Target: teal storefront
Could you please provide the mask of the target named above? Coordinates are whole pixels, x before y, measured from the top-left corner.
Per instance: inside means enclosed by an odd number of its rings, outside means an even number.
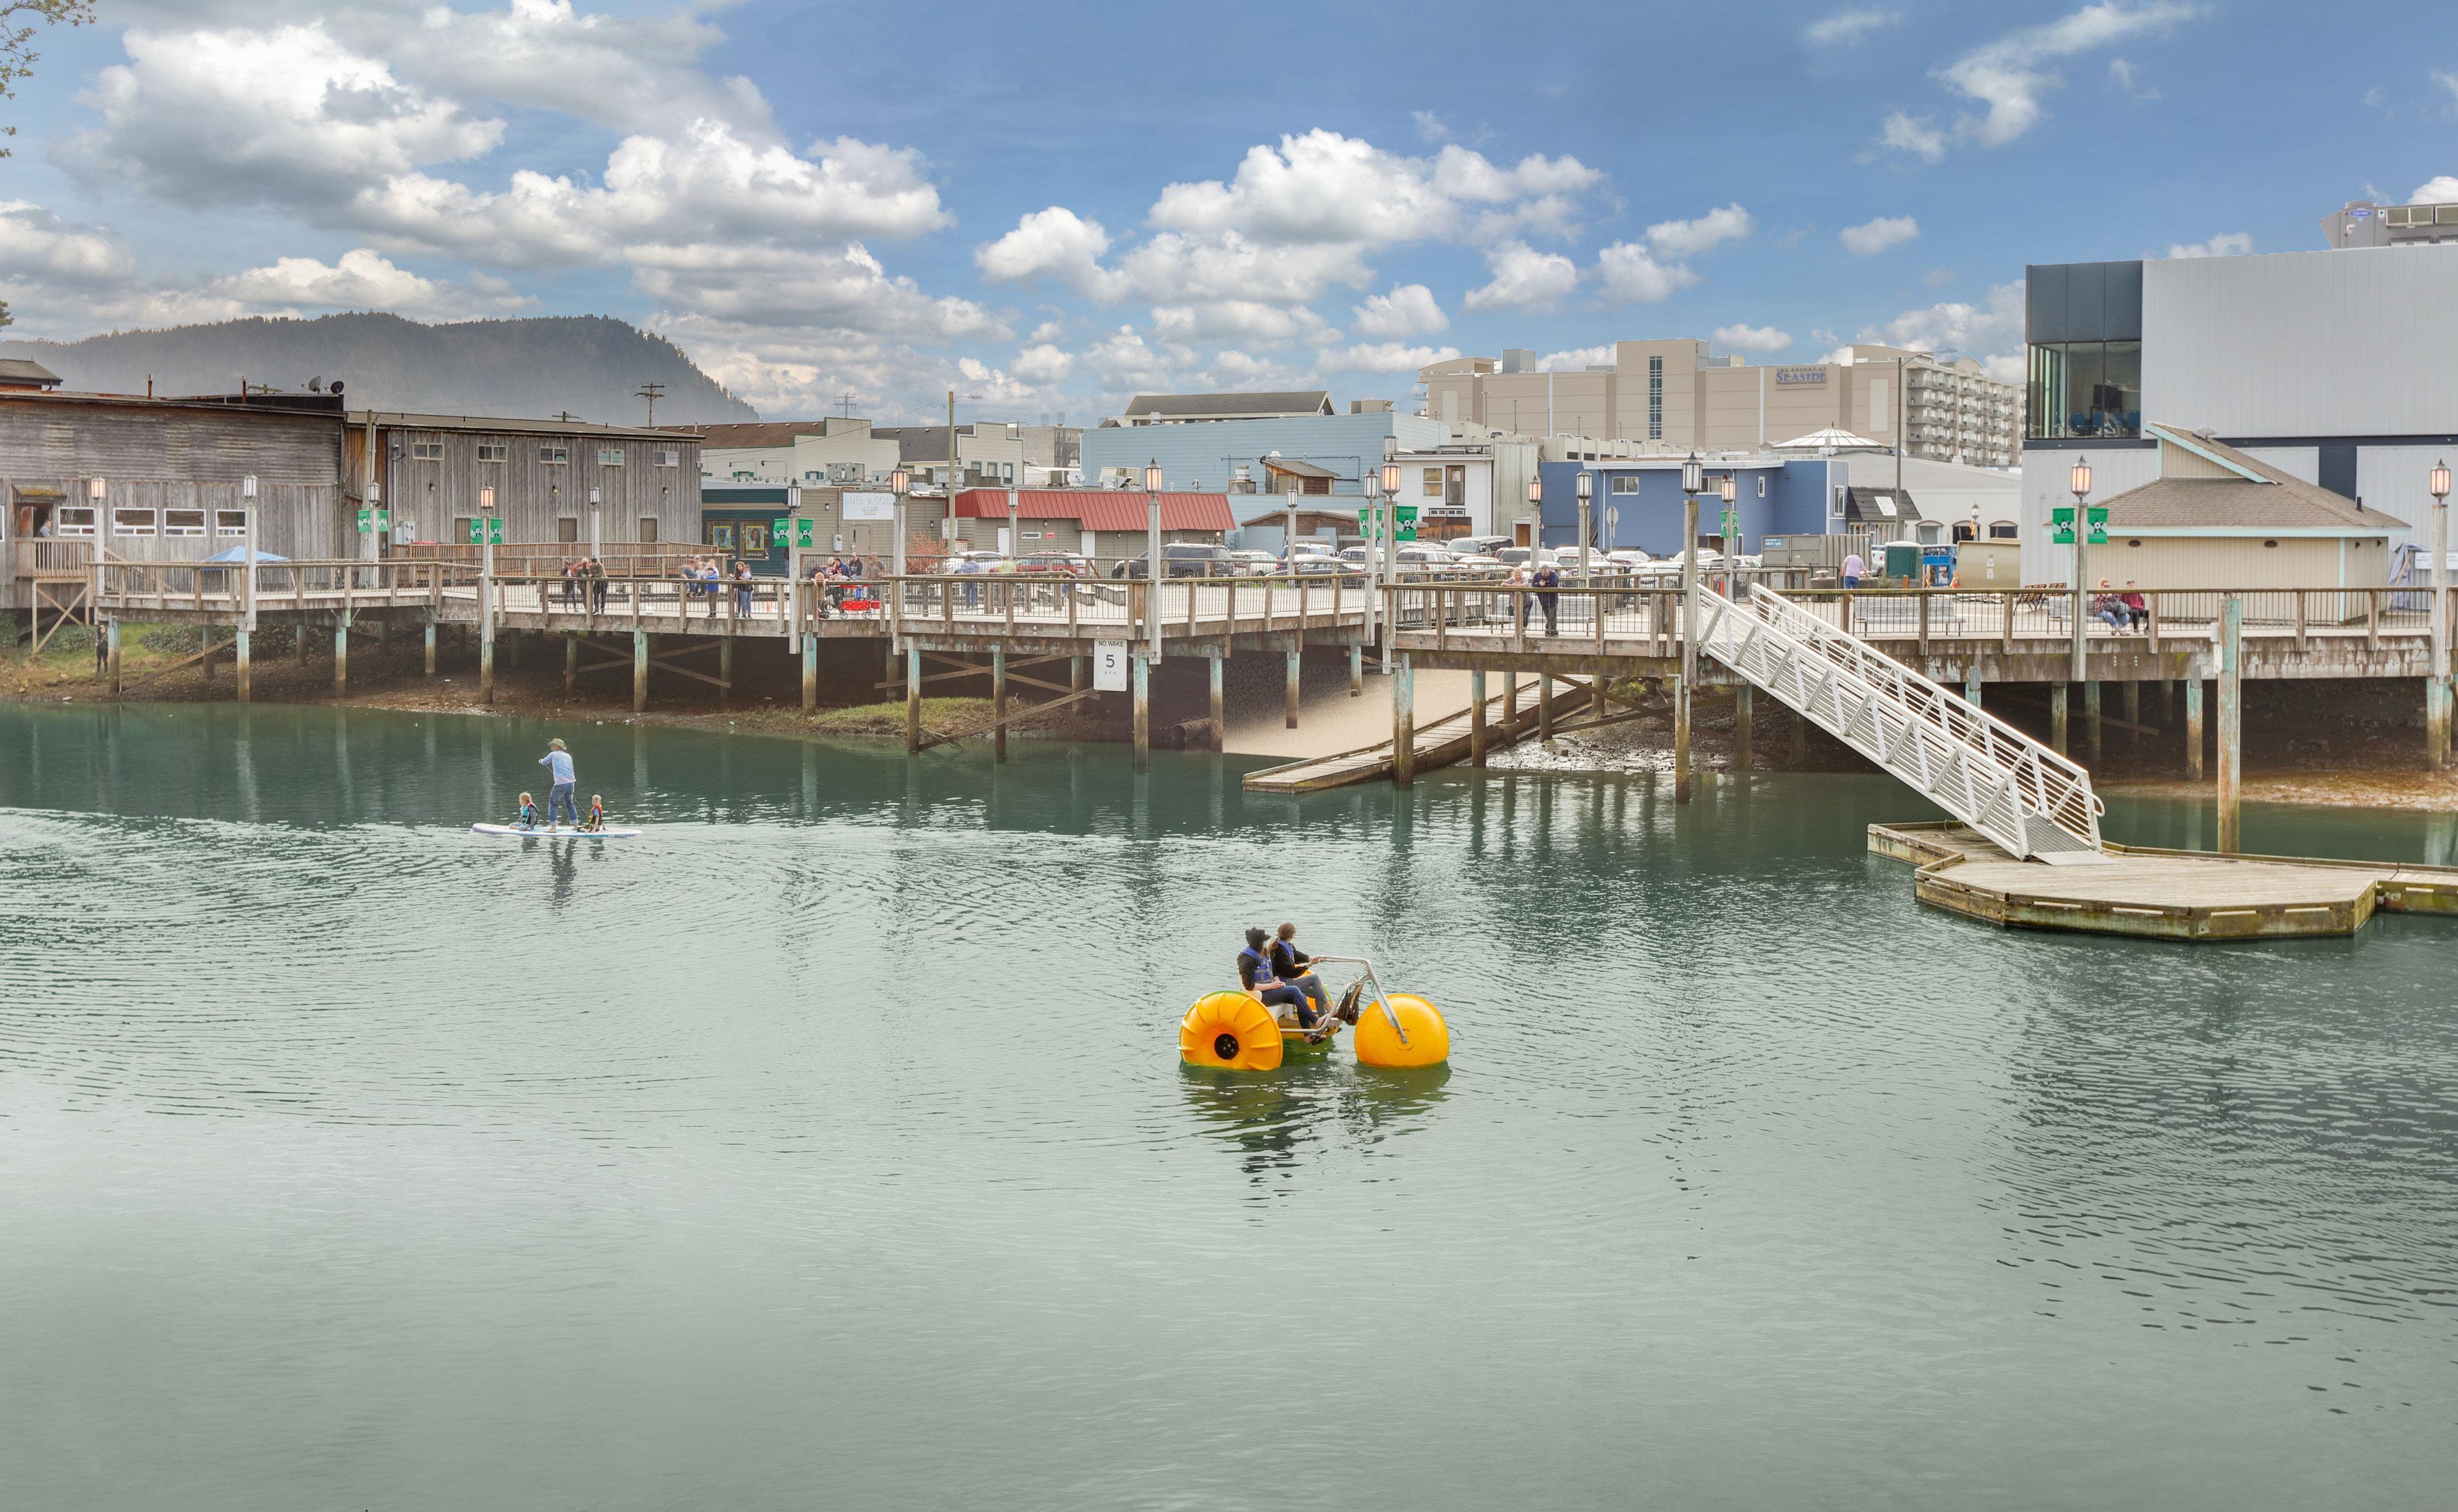
[[[775,522],[788,515],[788,500],[786,487],[711,487],[703,488],[701,542],[730,569],[732,559],[740,558],[760,576],[785,576],[789,570],[789,541],[774,536]]]

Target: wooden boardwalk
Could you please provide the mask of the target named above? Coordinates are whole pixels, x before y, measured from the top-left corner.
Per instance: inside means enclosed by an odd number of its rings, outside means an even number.
[[[2106,864],[2054,868],[2015,860],[1959,823],[1871,825],[1868,847],[1875,853],[1913,863],[1915,895],[1922,903],[2001,926],[2066,930],[2187,942],[2353,935],[2379,910],[2458,916],[2458,868],[2311,859],[2229,856],[2108,844]]]
[[[1389,739],[1353,750],[1247,773],[1240,784],[1245,791],[1297,795],[1387,778],[1393,775],[1395,740]],[[1421,771],[1457,763],[1472,755],[1474,707],[1413,731],[1415,769]],[[1514,716],[1505,706],[1510,694],[1505,693],[1485,699],[1487,748],[1499,750],[1536,733],[1543,715],[1532,696]],[[1594,694],[1589,686],[1565,677],[1565,691],[1553,694],[1552,715],[1557,720],[1590,706]]]

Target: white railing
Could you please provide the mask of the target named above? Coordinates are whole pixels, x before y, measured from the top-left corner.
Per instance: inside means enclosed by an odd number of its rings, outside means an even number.
[[[1903,779],[2017,858],[2100,851],[2099,819],[2105,806],[2093,792],[2086,769],[1761,585],[1754,588],[1744,606],[1702,590],[1701,649]]]

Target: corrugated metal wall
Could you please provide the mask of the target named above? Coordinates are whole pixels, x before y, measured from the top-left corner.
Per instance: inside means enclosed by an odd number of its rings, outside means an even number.
[[[503,517],[506,543],[551,543],[561,539],[587,540],[591,489],[599,489],[602,539],[609,544],[647,539],[641,521],[655,520],[655,539],[667,545],[699,540],[700,478],[696,439],[679,435],[670,441],[608,438],[582,432],[566,435],[427,429],[378,424],[376,441],[382,492],[398,534],[406,528],[410,539],[457,545],[467,539],[455,524],[480,513],[480,489],[493,487],[496,512]],[[425,445],[441,446],[441,460],[422,460],[416,449]],[[503,448],[502,461],[480,461],[481,446]],[[348,486],[355,496],[362,475],[353,469]],[[364,441],[364,427],[354,427],[353,449]],[[550,463],[543,454],[558,450],[566,460]],[[658,460],[668,452],[678,458],[671,467]],[[601,463],[601,450],[620,460]]]

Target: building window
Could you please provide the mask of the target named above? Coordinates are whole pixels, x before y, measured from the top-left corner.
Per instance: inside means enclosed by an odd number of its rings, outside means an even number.
[[[819,483],[823,481],[823,474],[818,471],[806,471],[803,475],[803,481],[807,483]]]
[[[567,544],[576,543],[579,539],[579,522],[576,517],[558,517],[555,523],[557,542]]]
[[[644,544],[656,544],[658,539],[658,520],[655,517],[641,517],[638,521],[637,540]]]
[[[1444,493],[1445,470],[1442,466],[1428,466],[1422,469],[1422,494],[1427,497],[1440,497]]]
[[[1762,499],[1767,496],[1768,487],[1768,482],[1765,474],[1760,474],[1757,480],[1757,496]]]
[[[1610,493],[1617,495],[1635,495],[1640,492],[1640,478],[1635,474],[1615,474],[1611,477]]]
[[[215,511],[215,535],[219,536],[243,537],[247,532],[248,512],[242,508],[219,509]]]
[[[542,445],[539,449],[539,460],[542,465],[557,466],[569,464],[569,453],[567,447],[558,445]]]
[[[2029,349],[2028,435],[2035,439],[2138,437],[2141,419],[2141,356],[2139,340],[2033,344]]]
[[[71,506],[57,508],[54,513],[55,520],[54,528],[58,536],[93,536],[95,532],[95,509],[90,507]]]
[[[156,534],[157,522],[156,511],[149,508],[118,507],[112,510],[113,533],[116,536],[139,536]]]
[[[1653,356],[1649,358],[1648,376],[1648,440],[1662,440],[1664,376],[1663,359],[1659,356]]]
[[[204,510],[198,509],[172,509],[165,511],[162,533],[167,536],[200,537],[206,533]]]
[[[596,453],[597,464],[602,467],[620,466],[624,465],[624,454],[620,448],[599,448]]]
[[[2009,521],[1992,521],[1989,527],[1989,537],[1993,540],[2013,540],[2018,538],[2018,526],[2016,522]]]
[[[445,453],[442,442],[413,442],[410,445],[410,460],[414,462],[441,462]]]
[[[473,517],[454,517],[453,527],[449,538],[452,543],[467,543],[472,539],[472,528],[476,523]]]
[[[676,449],[667,449],[657,452],[657,466],[665,467],[676,467],[679,466],[680,452]]]
[[[508,462],[509,445],[502,443],[481,443],[476,445],[476,460],[480,463],[493,463],[500,464]]]

